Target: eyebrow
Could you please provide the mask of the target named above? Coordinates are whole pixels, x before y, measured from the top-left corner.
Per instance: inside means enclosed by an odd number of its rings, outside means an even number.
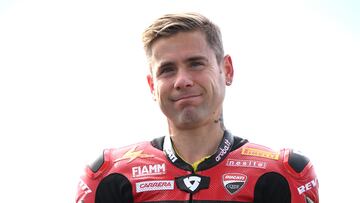
[[[162,70],[163,69],[166,67],[171,66],[175,66],[175,63],[171,61],[163,61],[165,62],[160,62],[160,64],[156,67],[155,71],[156,70],[154,73],[156,74],[154,75],[158,75]]]
[[[170,61],[163,61],[165,62],[161,62],[158,67],[158,69],[159,69],[166,66],[172,65],[176,64],[174,62]]]
[[[209,62],[209,61],[206,57],[202,56],[193,56],[188,58],[187,58],[183,61],[186,63],[188,63],[196,61],[202,61]],[[167,66],[174,66],[176,63],[172,61],[163,61],[165,62],[161,62],[158,67],[157,70],[161,70],[163,68]]]
[[[184,61],[188,62],[199,61],[204,61],[209,62],[209,61],[206,57],[202,56],[196,56],[188,58]]]

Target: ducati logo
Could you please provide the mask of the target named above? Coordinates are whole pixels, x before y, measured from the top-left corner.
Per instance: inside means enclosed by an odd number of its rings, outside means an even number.
[[[241,188],[246,184],[247,180],[247,176],[243,174],[239,173],[228,173],[223,175],[223,184],[226,190],[232,195],[240,191]]]
[[[178,177],[177,176],[175,180],[178,187],[180,189],[186,192],[193,194],[202,189],[205,189],[209,187],[210,179],[209,177],[197,175],[193,174],[195,175],[191,175]]]

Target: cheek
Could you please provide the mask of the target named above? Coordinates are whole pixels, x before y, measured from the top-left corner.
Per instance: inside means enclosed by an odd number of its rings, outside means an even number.
[[[160,83],[157,83],[154,87],[154,91],[156,99],[160,102],[160,101],[164,100],[164,95],[166,95],[166,87],[164,83],[158,82]]]
[[[154,90],[154,94],[153,94],[155,99],[158,101],[160,101],[160,97],[161,93],[159,88],[157,87],[155,87]]]
[[[210,86],[213,95],[217,97],[223,97],[225,89],[225,83],[224,79],[220,76],[219,77],[215,77],[210,80],[212,81],[209,81],[209,85],[211,85],[211,88]]]

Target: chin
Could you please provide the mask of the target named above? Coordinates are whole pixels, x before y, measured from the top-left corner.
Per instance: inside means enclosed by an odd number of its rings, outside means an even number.
[[[191,126],[197,125],[203,121],[204,119],[204,117],[201,112],[196,111],[194,108],[189,108],[191,109],[185,109],[180,113],[178,115],[177,119],[176,119],[180,125]]]

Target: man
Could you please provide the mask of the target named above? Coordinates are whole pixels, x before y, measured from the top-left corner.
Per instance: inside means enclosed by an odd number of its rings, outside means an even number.
[[[235,136],[225,129],[222,117],[222,107],[226,87],[231,85],[234,71],[230,55],[224,55],[220,31],[217,26],[200,14],[190,13],[166,15],[156,20],[143,34],[143,42],[150,66],[150,72],[147,78],[150,89],[154,98],[167,118],[169,132],[168,136],[157,138],[150,142],[145,142],[118,149],[108,149],[90,166],[86,170],[86,174],[81,178],[76,202],[90,203],[141,202],[199,202],[286,203],[318,203],[318,183],[312,164],[306,157],[286,148],[278,152],[262,146],[250,143],[246,140]]]

